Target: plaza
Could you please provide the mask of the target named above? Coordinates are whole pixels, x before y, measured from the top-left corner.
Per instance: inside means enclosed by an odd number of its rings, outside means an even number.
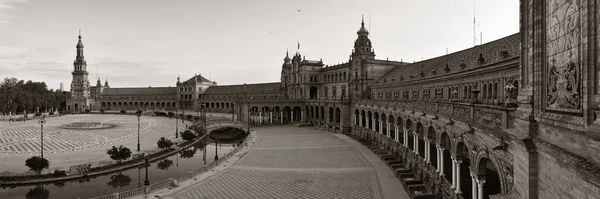
[[[389,167],[378,156],[356,141],[346,136],[308,127],[298,127],[291,125],[284,126],[270,126],[253,128],[257,136],[253,144],[245,152],[241,151],[224,165],[225,169],[197,182],[183,182],[180,187],[169,190],[159,191],[151,195],[157,195],[163,198],[295,198],[354,198],[358,199],[373,198],[410,198],[398,179]]]
[[[92,167],[115,163],[106,154],[106,150],[114,146],[122,145],[129,148],[135,154],[146,152],[150,153],[158,151],[156,143],[161,136],[176,142],[182,141],[175,138],[175,124],[181,133],[190,122],[183,123],[179,120],[163,117],[141,116],[140,121],[140,152],[135,151],[137,147],[138,119],[135,115],[111,115],[91,114],[89,115],[71,115],[47,118],[44,127],[44,157],[50,161],[50,167],[47,171],[51,172],[58,168],[68,171],[70,166],[85,164],[92,164]],[[23,165],[25,160],[32,156],[39,156],[41,152],[40,135],[40,126],[37,120],[31,120],[24,122],[0,122],[0,162],[2,162],[2,175],[12,175],[26,173],[29,169]],[[114,125],[114,128],[84,130],[78,129],[66,129],[61,126],[78,122],[97,122]]]

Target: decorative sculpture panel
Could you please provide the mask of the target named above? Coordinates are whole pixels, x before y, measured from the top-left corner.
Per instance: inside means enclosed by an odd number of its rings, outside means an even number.
[[[549,110],[580,113],[582,112],[581,89],[581,36],[581,12],[580,8],[581,1],[577,0],[549,0],[546,5],[546,13],[547,35],[546,39],[547,61],[547,103],[546,108]]]

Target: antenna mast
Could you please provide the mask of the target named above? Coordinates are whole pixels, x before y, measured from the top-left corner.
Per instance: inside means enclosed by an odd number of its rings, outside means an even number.
[[[473,46],[477,45],[476,44],[476,7],[475,0],[473,1],[474,3],[474,10],[473,25],[473,38],[474,40],[473,43],[474,41]]]
[[[371,12],[369,12],[369,32],[373,33],[372,32],[371,25]]]

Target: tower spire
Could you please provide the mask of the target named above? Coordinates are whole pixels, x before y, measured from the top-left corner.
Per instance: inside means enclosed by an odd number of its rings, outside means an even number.
[[[364,15],[362,15],[362,19],[361,26],[364,27]]]

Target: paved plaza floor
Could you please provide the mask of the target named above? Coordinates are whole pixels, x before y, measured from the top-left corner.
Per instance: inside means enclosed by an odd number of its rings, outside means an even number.
[[[51,162],[48,172],[57,169],[64,169],[68,171],[70,166],[83,164],[104,165],[113,162],[106,154],[106,150],[114,146],[122,145],[128,147],[134,154],[147,152],[151,153],[159,150],[156,143],[161,136],[174,141],[181,141],[181,138],[175,140],[175,120],[164,117],[143,116],[140,120],[140,152],[135,151],[137,147],[137,117],[129,115],[96,115],[71,115],[47,118],[47,122],[44,126],[44,157]],[[0,122],[0,160],[1,164],[0,175],[13,175],[28,172],[28,168],[24,166],[26,159],[34,155],[39,156],[40,152],[40,126],[36,119],[24,122]],[[94,130],[81,130],[65,129],[58,127],[73,122],[99,122],[117,125],[115,128]],[[189,121],[183,124],[179,119],[179,130],[185,129],[185,124],[190,125]]]
[[[256,137],[254,142],[246,152],[240,150],[241,155],[235,156],[224,165],[220,165],[221,171],[213,171],[214,175],[207,177],[199,177],[198,182],[183,182],[181,186],[171,190],[161,191],[150,195],[150,197],[157,195],[167,198],[187,199],[212,198],[234,199],[238,198],[257,199],[275,198],[279,199],[292,198],[316,198],[365,199],[372,198],[399,199],[410,198],[392,171],[380,158],[359,143],[344,135],[336,134],[307,127],[278,126],[255,128]]]

